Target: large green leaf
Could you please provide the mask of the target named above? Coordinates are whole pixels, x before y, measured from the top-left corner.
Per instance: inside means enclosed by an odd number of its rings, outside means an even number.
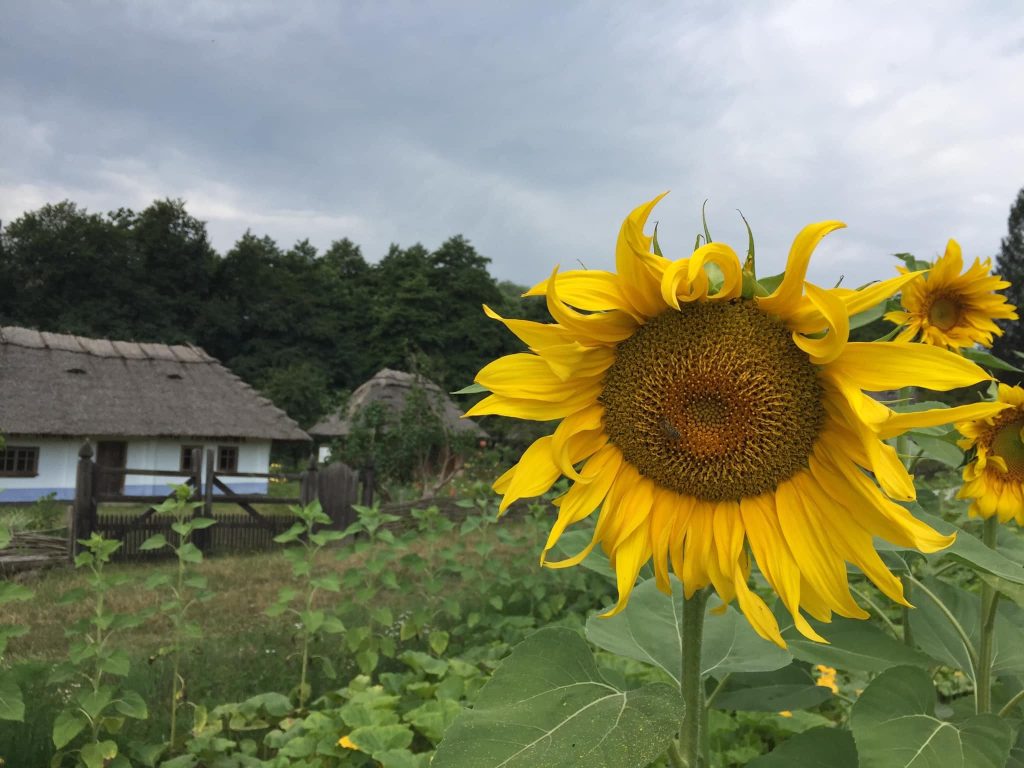
[[[828,644],[819,643],[807,639],[795,629],[792,619],[780,605],[776,605],[776,614],[782,634],[788,645],[789,650],[795,658],[812,663],[826,665],[851,671],[876,672],[895,666],[908,665],[926,668],[934,664],[934,660],[902,643],[869,621],[836,617],[828,624],[809,619],[811,626],[827,640]]]
[[[817,706],[833,696],[829,688],[818,686],[805,664],[795,663],[781,669],[768,672],[732,674],[710,704],[717,709],[776,712],[787,710],[800,710]]]
[[[678,689],[658,682],[627,692],[610,685],[599,673],[590,648],[577,633],[560,627],[539,630],[515,648],[478,695],[474,707],[462,713],[447,732],[431,763],[432,768],[611,768],[646,765],[664,752],[678,727],[681,711]]]
[[[935,717],[936,694],[931,679],[925,671],[909,667],[897,667],[884,672],[872,681],[853,707],[851,725],[860,759],[860,768],[1004,768],[1009,757],[1013,730],[1009,723],[993,715],[977,715],[956,723],[946,722]]]
[[[970,659],[970,653],[961,634],[954,626],[946,612],[947,610],[961,627],[971,648],[978,648],[980,641],[980,599],[978,595],[935,579],[928,579],[923,584],[946,609],[940,608],[936,601],[919,590],[914,602],[918,608],[910,613],[911,626],[916,641],[926,652],[950,666],[962,670],[973,679],[974,673]],[[1020,639],[1024,615],[1016,605],[1004,604],[1000,609],[994,632],[992,666],[995,675],[1024,673],[1024,644]]]
[[[681,583],[672,576],[672,597],[659,591],[653,579],[643,581],[634,588],[628,606],[621,613],[609,618],[591,616],[586,625],[587,639],[603,649],[659,667],[678,683],[680,675],[683,594]],[[789,653],[760,638],[742,615],[729,606],[720,616],[714,613],[721,603],[709,601],[706,617],[702,650],[702,674],[720,676],[730,672],[770,671],[786,666],[792,659]]]
[[[747,768],[858,768],[858,757],[853,737],[849,731],[828,727],[818,727],[793,736],[769,754],[755,759],[747,764]]]
[[[991,369],[1021,372],[1021,369],[999,358],[987,351],[976,348],[964,348],[960,350],[963,356],[984,367]]]
[[[62,710],[55,719],[52,731],[52,738],[56,748],[61,749],[73,739],[87,726],[86,717],[76,710]]]
[[[964,563],[973,569],[982,573],[986,573],[1017,584],[1024,584],[1024,567],[988,547],[977,538],[941,518],[926,512],[918,505],[912,505],[911,510],[916,517],[943,534],[958,533],[955,542],[947,549],[940,552],[938,556],[949,555]]]
[[[555,550],[565,558],[571,557],[582,551],[590,544],[593,532],[585,530],[573,530],[562,534],[555,546]],[[582,561],[581,566],[614,580],[616,576],[608,558],[600,548],[596,548]]]
[[[19,686],[10,673],[0,673],[0,720],[6,720],[22,722],[24,718],[24,703]]]
[[[953,439],[929,435],[914,431],[910,431],[908,436],[921,450],[926,458],[930,458],[953,468],[960,467],[963,462],[964,455]]]

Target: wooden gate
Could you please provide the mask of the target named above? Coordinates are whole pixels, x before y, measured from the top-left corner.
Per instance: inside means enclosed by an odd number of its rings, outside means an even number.
[[[312,456],[306,470],[300,473],[263,473],[218,471],[213,450],[192,449],[190,471],[142,469],[105,465],[93,459],[92,447],[88,441],[80,449],[69,551],[72,560],[81,548],[77,541],[97,530],[107,538],[122,540],[123,544],[115,557],[122,559],[157,557],[168,554],[165,550],[145,551],[138,549],[144,540],[157,533],[169,533],[174,519],[157,514],[156,507],[172,495],[135,495],[123,493],[124,477],[133,475],[173,478],[180,482],[182,476],[191,490],[190,500],[201,502],[193,514],[218,520],[216,525],[194,532],[192,541],[200,549],[209,552],[259,550],[273,548],[273,538],[288,529],[294,521],[293,515],[265,515],[254,505],[301,506],[318,499],[336,527],[345,527],[355,518],[352,506],[359,497],[358,475],[343,464],[334,464],[322,471]],[[229,484],[237,478],[276,480],[299,480],[300,497],[290,497],[235,492]],[[98,512],[102,503],[135,503],[149,505],[142,513]],[[240,516],[224,506],[235,505],[247,514]]]

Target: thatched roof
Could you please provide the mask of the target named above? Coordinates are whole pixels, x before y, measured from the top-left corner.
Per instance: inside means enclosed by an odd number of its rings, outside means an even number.
[[[477,437],[487,437],[486,432],[475,423],[462,417],[463,413],[447,394],[436,384],[421,376],[385,368],[361,385],[352,393],[344,413],[337,413],[327,416],[307,431],[315,437],[326,438],[344,437],[349,434],[352,420],[359,411],[373,403],[381,402],[391,414],[396,415],[403,411],[409,393],[416,387],[424,392],[432,408],[441,418],[447,431],[457,435],[471,435]]]
[[[198,347],[116,341],[42,332],[18,327],[0,327],[0,434],[102,437],[139,437],[246,438],[303,441],[311,439],[287,415]]]

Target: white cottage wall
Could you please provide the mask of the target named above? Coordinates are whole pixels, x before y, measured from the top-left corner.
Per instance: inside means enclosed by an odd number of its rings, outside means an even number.
[[[0,503],[22,502],[31,503],[54,492],[58,500],[71,501],[74,497],[77,461],[83,438],[61,439],[11,436],[6,443],[11,447],[26,446],[39,448],[38,475],[29,478],[0,477]],[[127,467],[133,469],[178,470],[180,466],[182,446],[202,446],[205,455],[207,449],[213,450],[215,462],[219,446],[233,446],[238,448],[238,472],[268,472],[271,441],[215,442],[180,439],[127,439]],[[184,482],[187,476],[183,474],[180,478],[142,475],[128,475],[125,479],[125,493],[136,495],[160,495],[168,492],[170,484]],[[224,482],[235,491],[242,493],[266,493],[268,481],[258,478],[224,478]]]

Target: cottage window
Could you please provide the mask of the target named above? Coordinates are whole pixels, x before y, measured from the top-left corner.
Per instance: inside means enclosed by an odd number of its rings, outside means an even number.
[[[238,472],[238,446],[219,446],[217,458],[217,471],[222,472]]]
[[[38,463],[39,447],[18,447],[10,446],[0,451],[0,476],[11,477],[34,477],[38,475]]]
[[[180,464],[180,471],[184,473],[191,473],[197,468],[193,466],[192,458],[193,450],[198,449],[202,450],[202,446],[196,445],[183,445],[181,449]]]

